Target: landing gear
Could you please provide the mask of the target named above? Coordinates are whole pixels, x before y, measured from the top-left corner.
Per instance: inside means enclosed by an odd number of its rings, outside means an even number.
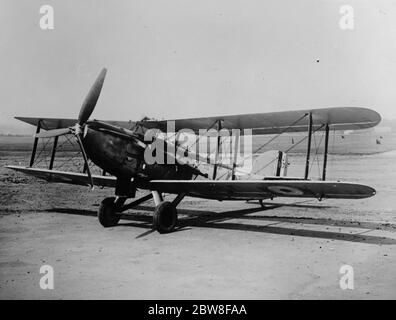
[[[121,215],[117,213],[117,206],[115,200],[117,199],[114,197],[108,197],[110,198],[106,198],[102,201],[98,211],[98,217],[99,221],[103,227],[111,227],[117,225],[120,219]]]
[[[175,199],[171,202],[163,200],[162,194],[157,191],[153,191],[150,193],[128,204],[124,204],[128,198],[127,196],[121,196],[105,198],[100,205],[98,212],[98,219],[102,226],[107,227],[111,227],[117,225],[121,217],[121,213],[153,198],[156,205],[153,216],[153,229],[158,231],[160,233],[169,233],[174,231],[178,220],[176,207],[182,200],[186,194],[184,193],[177,195]]]
[[[259,202],[261,207],[264,209],[266,208],[264,202],[263,204],[263,199],[260,199]]]
[[[177,210],[175,206],[171,202],[165,201],[156,206],[153,217],[153,229],[157,230],[160,233],[169,233],[173,231],[177,223]]]
[[[162,194],[157,191],[152,191],[152,195],[156,206],[154,211],[153,218],[153,229],[158,231],[160,233],[168,233],[173,232],[175,228],[178,220],[177,215],[177,211],[176,206],[182,201],[186,194],[184,193],[179,194],[174,198],[172,202],[167,201],[163,201]]]

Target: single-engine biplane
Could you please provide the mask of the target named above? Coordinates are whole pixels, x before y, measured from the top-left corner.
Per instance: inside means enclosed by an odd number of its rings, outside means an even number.
[[[359,199],[373,196],[376,192],[373,188],[360,184],[335,181],[326,181],[326,170],[329,136],[331,130],[355,130],[373,127],[381,121],[380,114],[367,108],[345,107],[314,109],[293,111],[182,119],[174,120],[174,128],[176,133],[185,128],[197,134],[201,129],[234,130],[250,129],[252,135],[272,135],[276,137],[284,133],[308,132],[304,137],[307,141],[305,172],[303,177],[295,178],[280,174],[280,168],[285,166],[284,154],[279,152],[277,169],[274,175],[259,176],[254,175],[244,179],[239,178],[237,156],[231,156],[231,164],[225,165],[218,161],[220,152],[221,136],[217,134],[217,143],[213,157],[194,155],[197,163],[180,161],[167,151],[171,147],[180,147],[177,137],[172,141],[159,134],[149,141],[144,137],[148,130],[166,131],[167,121],[144,120],[135,122],[89,120],[97,102],[106,76],[106,69],[103,68],[83,103],[77,119],[68,119],[17,117],[15,118],[37,127],[29,166],[7,166],[8,168],[54,182],[115,188],[115,197],[110,197],[103,200],[98,211],[98,220],[105,227],[117,225],[122,213],[150,199],[154,200],[153,228],[162,233],[172,232],[177,224],[177,206],[185,196],[221,200],[255,200],[272,199],[276,197],[291,197],[314,198],[321,200],[325,198]],[[75,172],[55,170],[53,166],[58,140],[62,136],[75,137],[84,161],[83,172]],[[312,181],[309,177],[312,134],[320,130],[324,136],[323,168],[320,179]],[[49,168],[34,167],[38,139],[54,138]],[[174,161],[169,163],[148,163],[145,158],[145,152],[154,144],[162,139],[166,147],[161,151]],[[135,197],[136,189],[143,189],[148,191],[146,195],[127,204],[127,200]],[[102,174],[91,174],[89,160],[103,170]],[[175,194],[173,201],[164,201],[163,193]],[[210,166],[211,172],[203,172],[200,168],[200,162]],[[220,177],[218,173],[220,169],[230,172],[225,178]],[[234,139],[234,155],[237,154],[239,139]],[[182,153],[186,155],[191,154],[187,146]]]

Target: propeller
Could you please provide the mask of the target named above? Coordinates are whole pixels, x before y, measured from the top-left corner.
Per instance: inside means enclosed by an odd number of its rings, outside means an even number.
[[[93,189],[93,181],[91,173],[89,168],[87,155],[83,146],[80,134],[82,133],[82,128],[85,124],[93,112],[101,92],[105,78],[107,70],[106,68],[103,68],[89,91],[81,107],[78,117],[77,123],[72,127],[55,129],[42,132],[35,134],[35,138],[48,138],[60,136],[68,134],[73,134],[75,135],[83,156],[85,162],[90,183],[90,184]]]
[[[57,129],[41,132],[34,135],[35,138],[50,138],[59,136],[71,133],[71,128],[59,128],[61,129]]]
[[[95,107],[101,91],[105,78],[107,70],[106,68],[103,68],[87,95],[83,103],[78,117],[78,122],[77,122],[81,127],[88,120],[92,113]]]

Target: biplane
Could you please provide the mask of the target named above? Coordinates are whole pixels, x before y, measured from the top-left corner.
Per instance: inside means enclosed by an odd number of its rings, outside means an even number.
[[[278,112],[181,119],[173,120],[176,133],[185,128],[197,134],[201,129],[234,130],[251,130],[251,135],[271,135],[276,137],[285,133],[301,133],[307,141],[304,176],[300,177],[289,177],[276,170],[275,175],[253,176],[243,179],[238,176],[237,156],[232,156],[231,164],[223,165],[218,160],[220,152],[221,136],[217,134],[217,143],[211,164],[208,156],[197,157],[199,163],[180,161],[171,155],[172,163],[148,163],[145,158],[145,152],[156,142],[163,140],[165,148],[155,151],[165,153],[169,157],[168,146],[178,146],[177,136],[173,142],[165,136],[159,134],[150,140],[145,139],[145,132],[155,129],[160,133],[166,131],[168,121],[146,119],[134,122],[89,120],[97,103],[103,85],[107,70],[103,69],[89,91],[82,105],[77,119],[68,119],[19,117],[15,118],[37,127],[29,166],[7,166],[8,168],[41,178],[51,182],[107,187],[115,188],[115,196],[106,198],[101,203],[98,210],[98,221],[105,227],[115,226],[119,221],[122,213],[150,199],[154,199],[153,228],[162,234],[173,231],[177,224],[177,205],[187,196],[220,200],[255,200],[272,199],[276,197],[291,197],[314,198],[321,200],[326,198],[349,199],[359,199],[373,196],[377,192],[371,187],[360,184],[326,180],[326,168],[328,152],[329,136],[331,130],[354,130],[372,128],[382,120],[377,112],[366,108],[348,107],[339,107]],[[53,166],[58,140],[62,136],[74,137],[80,149],[84,165],[83,171],[77,172],[56,170]],[[323,170],[319,179],[314,180],[309,177],[312,135],[319,130],[324,136]],[[48,168],[34,167],[38,139],[53,139],[51,157]],[[88,161],[92,162],[103,171],[100,175],[91,173]],[[203,172],[199,166],[200,162],[210,163],[211,172]],[[148,190],[145,196],[136,199],[136,189]],[[277,170],[285,163],[281,152],[279,152]],[[171,201],[164,201],[164,193],[176,195]],[[220,169],[228,171],[226,178],[220,177],[218,173]],[[234,139],[234,154],[237,153],[239,139]],[[184,155],[189,154],[188,147],[183,150]]]

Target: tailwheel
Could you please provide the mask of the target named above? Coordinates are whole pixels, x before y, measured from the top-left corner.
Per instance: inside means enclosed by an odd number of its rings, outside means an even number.
[[[160,233],[169,233],[173,231],[177,223],[177,210],[175,206],[171,202],[165,201],[156,206],[153,217],[153,229],[157,230]]]
[[[111,227],[117,225],[120,219],[120,214],[117,214],[116,206],[115,201],[115,197],[109,197],[107,198],[106,198],[102,201],[98,211],[98,217],[99,221],[103,227]]]

